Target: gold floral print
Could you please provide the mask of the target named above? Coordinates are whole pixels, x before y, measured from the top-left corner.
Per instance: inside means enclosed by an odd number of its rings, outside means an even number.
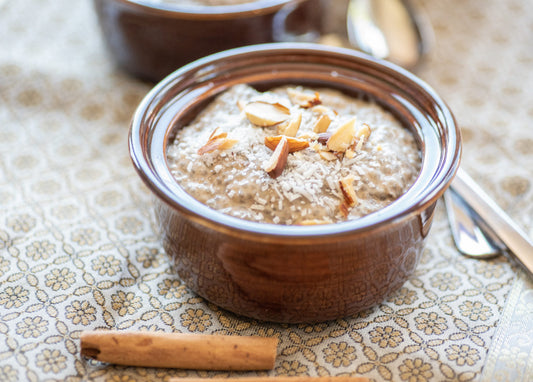
[[[438,316],[436,312],[421,312],[415,319],[417,329],[423,331],[427,335],[439,335],[443,333],[448,327],[446,323],[446,319]]]
[[[461,282],[459,277],[449,272],[442,273],[437,273],[432,277],[430,278],[431,286],[437,288],[441,291],[453,290],[457,290]]]
[[[390,326],[383,327],[377,327],[370,332],[371,340],[372,343],[377,343],[381,348],[390,347],[395,347],[399,345],[403,340],[401,332],[397,330]]]
[[[9,382],[16,382],[20,381],[19,378],[18,371],[15,369],[10,365],[6,365],[4,366],[0,366],[0,381]]]
[[[17,328],[16,333],[21,335],[25,338],[37,338],[47,330],[48,322],[39,316],[34,317],[28,317],[24,318],[21,322],[17,323]]]
[[[57,373],[61,370],[66,368],[67,358],[63,355],[62,355],[58,349],[50,350],[52,349],[45,349],[37,355],[36,365],[40,368],[45,372],[50,372]]]
[[[22,232],[27,233],[36,226],[36,219],[28,214],[24,214],[20,215],[16,215],[7,219],[7,226],[15,232]]]
[[[164,263],[164,254],[158,248],[143,247],[136,251],[136,260],[141,263],[144,268],[148,268],[152,267],[156,268],[160,266]]]
[[[189,308],[185,312],[181,314],[181,324],[187,329],[192,332],[202,332],[206,331],[208,327],[212,326],[211,315],[203,309],[198,309]]]
[[[284,376],[294,376],[305,375],[308,371],[308,367],[298,361],[294,360],[295,361],[285,361],[281,362],[280,366],[276,367],[277,374]]]
[[[476,273],[486,278],[497,278],[501,277],[504,273],[504,269],[503,264],[495,263],[483,262],[479,262],[476,264],[475,271]]]
[[[141,331],[154,332],[164,332],[166,331],[162,328],[154,324],[155,325],[143,325],[139,327],[140,332]]]
[[[138,380],[132,377],[127,375],[123,375],[115,374],[110,378],[106,379],[106,382],[108,381],[111,382],[139,382]]]
[[[162,281],[164,282],[158,284],[159,291],[159,295],[163,296],[163,297],[168,299],[173,298],[179,298],[187,292],[185,286],[180,283],[182,282],[178,279],[166,279]]]
[[[124,198],[125,197],[115,190],[108,190],[110,191],[105,191],[101,193],[97,196],[95,201],[99,206],[104,207],[113,207],[119,205],[122,199],[123,200]]]
[[[394,294],[388,299],[388,301],[393,303],[396,305],[408,305],[413,303],[418,297],[415,291],[411,290],[407,288],[403,287]]]
[[[399,369],[401,373],[400,377],[403,381],[414,382],[426,382],[430,380],[433,376],[432,368],[430,364],[426,363],[420,358],[413,359],[415,360],[408,359],[404,361],[402,365],[400,365]]]
[[[126,293],[120,290],[118,293],[111,295],[112,303],[112,308],[117,311],[120,316],[131,315],[135,313],[142,306],[141,302],[141,298],[137,296],[132,292]]]
[[[462,315],[469,318],[470,320],[475,321],[479,320],[484,321],[488,320],[493,314],[490,310],[490,307],[484,306],[481,302],[477,301],[475,302],[467,301],[460,305],[459,308]]]
[[[99,232],[91,228],[80,228],[73,231],[71,235],[71,240],[81,246],[85,246],[94,245],[100,238]]]
[[[332,343],[326,348],[323,351],[325,355],[325,361],[330,364],[334,367],[337,368],[341,366],[346,367],[350,365],[352,361],[356,359],[355,351],[355,347],[348,345],[348,342],[343,341],[339,343]]]
[[[67,289],[74,284],[75,280],[75,274],[66,267],[61,269],[53,269],[50,273],[46,275],[46,286],[50,287],[52,290],[56,291],[60,289]]]
[[[140,220],[134,217],[123,217],[119,219],[118,220],[116,226],[123,234],[137,234],[141,231],[143,224]]]
[[[474,365],[476,361],[480,359],[479,352],[477,349],[473,348],[466,344],[459,345],[453,344],[445,350],[447,354],[447,358],[452,361],[455,361],[457,365],[462,366],[466,364],[470,366]]]
[[[313,325],[305,324],[300,324],[298,325],[298,329],[302,330],[303,332],[308,334],[313,333],[320,333],[327,329],[328,325],[325,323],[318,323],[316,324],[311,324]]]
[[[72,219],[79,215],[79,209],[80,208],[75,205],[71,204],[67,205],[64,205],[58,206],[52,209],[51,212],[52,215],[59,219]]]
[[[10,262],[6,259],[0,258],[0,277],[6,273],[9,269]],[[2,249],[1,246],[0,249]],[[0,295],[1,297],[1,293]],[[1,301],[0,303],[1,305]]]
[[[94,271],[98,272],[98,274],[102,276],[104,275],[113,276],[121,271],[121,267],[120,266],[121,262],[116,258],[112,255],[101,255],[97,258],[92,260],[92,267]]]
[[[75,300],[70,305],[66,307],[66,318],[72,321],[73,324],[81,324],[86,326],[90,324],[91,322],[96,320],[96,315],[95,317],[96,309],[87,301],[83,301]]]
[[[55,254],[56,250],[55,244],[52,243],[47,240],[41,241],[36,241],[27,246],[26,247],[26,256],[31,258],[35,261],[42,260],[48,260],[51,256]]]
[[[28,290],[23,288],[23,287],[19,285],[15,287],[7,287],[4,291],[0,291],[0,305],[2,305],[7,309],[14,308],[18,308],[22,306],[29,298],[29,294]]]

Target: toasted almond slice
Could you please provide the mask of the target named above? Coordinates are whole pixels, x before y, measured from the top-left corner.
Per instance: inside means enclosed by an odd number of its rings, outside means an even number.
[[[344,218],[347,218],[349,214],[349,207],[344,201],[339,205],[339,209]]]
[[[322,114],[318,119],[315,124],[312,130],[316,133],[322,133],[326,132],[331,122],[331,118],[326,114]]]
[[[325,151],[321,150],[319,153],[320,157],[325,160],[330,161],[338,159],[336,155],[333,153],[329,151]]]
[[[316,141],[318,138],[318,134],[317,134],[313,132],[308,132],[301,134],[296,138],[310,141]]]
[[[289,120],[283,123],[278,126],[278,134],[280,135],[284,135],[288,137],[295,137],[300,127],[302,119],[302,113],[300,112],[296,112]]]
[[[237,103],[237,107],[238,105],[239,110],[243,111],[246,106],[246,102],[242,100],[238,100]]]
[[[282,136],[276,148],[273,153],[269,159],[264,165],[263,169],[273,178],[276,178],[281,175],[286,164],[289,152],[289,146],[288,141],[286,136]]]
[[[231,148],[239,141],[235,139],[224,138],[221,143],[218,149],[221,150],[226,150]]]
[[[210,135],[206,144],[198,149],[197,153],[200,155],[218,150],[223,150],[231,148],[234,144],[238,142],[237,140],[227,138],[227,132],[224,132],[217,134],[219,127],[216,127]]]
[[[309,142],[303,139],[291,137],[287,137],[289,152],[290,153],[302,150],[309,147]],[[279,135],[277,136],[267,136],[264,141],[266,146],[272,150],[275,150],[283,136]]]
[[[243,110],[246,116],[251,123],[258,126],[265,127],[273,126],[289,119],[290,115],[290,110],[286,107],[278,103],[271,103],[259,101],[247,103]]]
[[[330,138],[328,139],[327,144],[328,149],[332,151],[344,152],[351,146],[352,142],[355,137],[356,130],[355,125],[356,118],[354,117],[342,125],[334,132],[332,134]]]
[[[343,195],[346,205],[350,207],[354,207],[358,204],[358,200],[353,185],[354,179],[355,178],[351,175],[345,177],[339,181],[339,185]]]
[[[291,102],[303,108],[309,108],[321,104],[320,96],[318,92],[316,92],[313,94],[304,92],[291,88],[287,89],[287,93]]]
[[[203,146],[198,149],[197,154],[201,155],[218,150],[224,150],[229,149],[234,146],[234,144],[238,142],[237,140],[225,138],[217,138],[210,140]]]
[[[308,219],[310,220],[305,220],[300,223],[300,225],[316,225],[331,224],[332,222],[331,220],[327,219]]]
[[[360,138],[364,136],[364,137],[369,138],[371,133],[371,129],[369,125],[365,123],[363,123],[361,127],[357,130],[356,135],[355,133],[356,138]]]
[[[317,105],[312,108],[312,112],[318,114],[324,114],[329,116],[333,116],[337,115],[337,112],[334,110],[324,105],[320,104],[321,105]]]
[[[355,157],[355,152],[352,148],[348,148],[345,152],[345,156],[347,159],[351,159]]]
[[[362,135],[356,142],[357,142],[355,146],[355,151],[360,151],[365,143],[366,141],[366,136]]]
[[[219,127],[216,127],[210,135],[207,141],[212,140],[219,138],[223,138],[227,137],[227,133],[225,132],[223,132],[219,134],[217,134],[217,132],[219,129]]]

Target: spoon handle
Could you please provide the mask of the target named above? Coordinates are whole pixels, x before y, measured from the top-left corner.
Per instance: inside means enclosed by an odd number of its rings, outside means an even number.
[[[451,188],[460,195],[469,206],[477,213],[508,248],[518,262],[528,271],[529,275],[533,277],[533,243],[527,235],[472,179],[464,170],[459,169],[453,182]]]

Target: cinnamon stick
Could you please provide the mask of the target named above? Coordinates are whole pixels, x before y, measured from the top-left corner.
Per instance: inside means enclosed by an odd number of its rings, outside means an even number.
[[[369,382],[371,379],[364,377],[342,376],[313,377],[307,376],[293,376],[289,377],[285,376],[259,377],[252,376],[250,377],[209,378],[170,378],[168,382],[245,382]]]
[[[116,331],[112,330],[98,330],[96,331],[83,331],[80,337],[81,355],[104,362],[122,365],[133,366],[207,370],[268,370],[274,368],[278,339],[273,337],[243,336],[212,335],[173,333]]]

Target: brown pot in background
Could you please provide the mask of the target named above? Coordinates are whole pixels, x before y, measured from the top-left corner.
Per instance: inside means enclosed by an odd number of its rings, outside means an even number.
[[[194,60],[219,51],[241,46],[280,41],[312,41],[319,37],[322,27],[322,7],[321,0],[257,0],[249,3],[227,6],[200,6],[192,8],[183,5],[146,0],[93,0],[103,36],[111,56],[119,66],[135,76],[152,81],[158,81],[180,67]]]
[[[412,274],[420,259],[425,239],[430,229],[435,205],[452,180],[460,160],[460,133],[448,108],[427,84],[401,68],[350,50],[331,48],[313,44],[268,44],[231,50],[202,59],[175,72],[155,87],[140,104],[132,121],[130,133],[130,152],[136,170],[155,196],[156,214],[159,220],[163,246],[174,263],[178,275],[192,290],[213,303],[238,314],[258,319],[285,322],[314,322],[335,319],[354,314],[381,302],[400,287]],[[376,101],[396,116],[415,136],[422,154],[422,165],[419,176],[409,190],[392,204],[376,212],[352,221],[316,226],[288,226],[251,222],[229,216],[209,208],[186,193],[171,176],[166,160],[166,149],[178,130],[185,125],[215,96],[235,83],[246,83],[261,90],[284,84],[299,84],[318,87],[329,87]]]

